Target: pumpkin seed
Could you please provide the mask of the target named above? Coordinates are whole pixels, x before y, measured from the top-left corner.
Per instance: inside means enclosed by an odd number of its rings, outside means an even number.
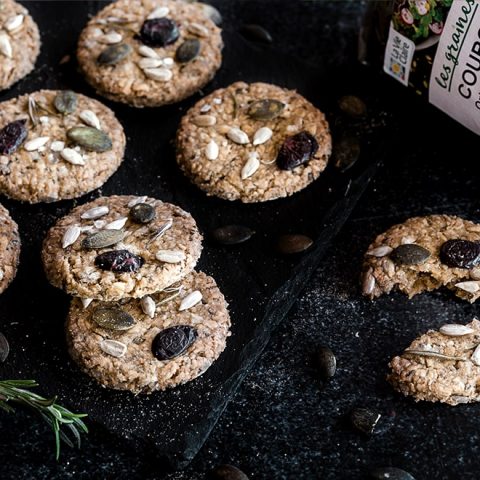
[[[104,230],[99,232],[92,234],[86,237],[82,242],[82,247],[85,249],[99,249],[108,247],[116,244],[124,239],[126,235],[124,231],[120,230]]]
[[[1,363],[5,362],[9,354],[10,350],[9,344],[4,334],[0,332],[0,363]]]
[[[401,469],[394,467],[381,467],[370,471],[369,475],[371,479],[376,480],[416,480],[413,476],[407,472]]]
[[[132,48],[130,45],[123,43],[112,45],[103,50],[97,59],[97,63],[104,65],[114,65],[118,63],[124,59],[132,53]]]
[[[127,350],[127,346],[119,341],[111,340],[106,340],[100,341],[100,348],[106,353],[117,358],[120,358],[124,356]]]
[[[219,465],[209,472],[208,478],[212,480],[249,480],[249,477],[243,472],[236,467],[228,464]]]
[[[87,150],[97,152],[104,152],[110,150],[112,147],[112,141],[108,135],[102,131],[92,127],[78,126],[80,127],[73,127],[67,131],[67,138],[75,144],[84,148]]]
[[[201,41],[195,38],[193,39],[188,39],[179,46],[176,52],[176,60],[180,63],[187,63],[191,61],[197,57],[200,51],[201,45]]]
[[[336,360],[335,356],[332,351],[329,347],[320,347],[315,353],[315,363],[321,380],[326,381],[330,379],[335,375],[336,369]]]
[[[54,99],[54,105],[57,111],[65,115],[73,113],[76,109],[78,100],[77,96],[74,92],[69,90],[64,90],[66,91],[61,91],[57,93]]]
[[[465,325],[457,324],[447,324],[442,326],[439,330],[442,334],[455,337],[460,336],[469,335],[476,332],[475,330]]]
[[[253,119],[253,120],[266,121],[272,120],[280,115],[284,109],[286,105],[278,100],[270,99],[265,99],[253,102],[249,107],[248,112],[249,117]]]
[[[271,44],[273,41],[271,34],[264,28],[259,25],[255,24],[244,24],[240,29],[240,33],[248,40],[259,43],[267,44]]]
[[[364,433],[369,435],[374,433],[376,427],[381,417],[381,414],[369,408],[363,407],[356,407],[351,411],[350,415],[350,419],[353,426],[357,429]]]
[[[156,216],[156,212],[154,207],[149,204],[145,203],[140,203],[133,206],[130,210],[129,215],[132,221],[138,223],[145,224],[151,222]]]
[[[128,313],[118,308],[104,307],[97,307],[92,314],[92,319],[96,324],[105,329],[117,331],[124,331],[133,327],[136,323],[133,317]]]
[[[313,244],[313,240],[309,237],[304,235],[294,234],[287,234],[279,237],[277,244],[277,249],[279,253],[286,254],[291,254],[300,253],[310,248]]]
[[[403,265],[418,265],[423,263],[430,258],[431,254],[427,249],[419,245],[412,243],[408,244],[403,244],[397,247],[393,250],[391,254],[391,258],[395,263]]]
[[[219,227],[212,232],[212,239],[219,244],[224,245],[236,245],[244,242],[249,240],[255,233],[254,231],[247,227],[240,225],[229,225],[227,226]]]
[[[366,105],[363,100],[358,97],[351,95],[347,95],[342,97],[341,97],[338,103],[340,109],[346,114],[352,117],[362,117],[366,115],[367,109]]]

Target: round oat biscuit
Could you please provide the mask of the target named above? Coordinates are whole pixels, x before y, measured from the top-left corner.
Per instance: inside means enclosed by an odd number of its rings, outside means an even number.
[[[66,326],[67,341],[71,355],[83,371],[106,387],[122,390],[129,390],[135,393],[147,393],[174,387],[192,380],[203,374],[220,355],[225,348],[230,326],[230,320],[226,301],[213,279],[201,272],[192,272],[177,285],[183,289],[179,292],[167,292],[157,293],[142,300],[150,303],[152,310],[142,308],[142,301],[137,299],[119,303],[105,303],[94,301],[85,309],[78,298],[72,300]],[[166,360],[158,360],[152,352],[152,343],[159,332],[177,326],[188,326],[195,330],[193,343],[180,355]],[[96,323],[94,317],[99,308],[111,308],[120,309],[129,314],[135,322],[131,329],[121,331],[105,328]],[[198,290],[202,296],[201,301],[187,310],[180,311],[180,305],[185,297]],[[149,312],[150,316],[143,311]]]
[[[18,226],[15,221],[11,218],[7,209],[0,205],[0,294],[7,288],[14,278],[17,272],[17,268],[19,263],[19,259],[21,246],[21,242],[18,229]]]
[[[193,270],[200,256],[202,248],[202,237],[192,216],[177,206],[151,198],[130,196],[112,196],[99,198],[89,203],[77,207],[55,224],[49,231],[43,245],[42,256],[46,275],[53,285],[74,296],[110,301],[117,301],[124,298],[138,298],[161,290],[180,280]],[[150,205],[155,216],[149,223],[138,223],[132,219],[131,206],[135,204]],[[110,241],[110,245],[98,242],[99,232],[103,232],[101,236],[123,234]],[[88,238],[89,244],[83,243]]]
[[[64,95],[61,91],[42,90],[0,103],[0,130],[13,122],[24,121],[28,134],[22,144],[12,152],[3,152],[0,144],[0,192],[11,198],[32,203],[49,202],[78,197],[103,185],[118,168],[123,160],[126,140],[122,126],[111,110],[99,102],[80,94],[74,94],[77,100],[76,109],[71,113],[65,114],[59,113],[54,104],[57,95]],[[110,138],[111,145],[103,147],[103,151],[91,151],[89,146],[81,146],[67,139],[67,133],[74,127],[90,128],[94,124]],[[68,159],[63,156],[67,153],[74,157]]]
[[[237,82],[226,88],[218,90],[198,102],[183,118],[177,134],[177,162],[186,175],[200,188],[209,195],[214,195],[229,200],[240,200],[245,203],[266,201],[288,196],[304,188],[316,179],[326,167],[331,151],[331,140],[328,124],[323,114],[298,93],[269,84]],[[276,160],[280,150],[286,139],[303,132],[312,135],[318,144],[318,150],[309,161],[291,170],[284,170],[279,167]],[[258,113],[251,117],[252,104],[263,100],[274,100],[283,110],[273,119],[258,119]],[[262,112],[260,118],[266,118]]]
[[[436,289],[445,286],[451,290],[459,297],[473,303],[480,297],[480,266],[472,268],[453,268],[443,263],[440,258],[440,251],[442,246],[446,241],[459,239],[480,242],[480,225],[455,216],[443,215],[432,215],[428,216],[410,218],[403,223],[392,227],[382,234],[378,236],[368,249],[364,259],[362,283],[363,294],[373,299],[397,289],[411,297],[419,293]],[[395,260],[395,249],[404,244],[414,244],[427,249],[431,256],[417,264],[407,265]]]
[[[41,42],[37,25],[29,14],[28,10],[21,5],[12,0],[2,0],[0,3],[0,91],[8,88],[31,72],[34,68],[35,63],[39,54]]]
[[[112,100],[138,107],[154,107],[177,102],[192,95],[206,85],[214,76],[221,64],[223,43],[220,29],[208,18],[200,7],[194,4],[170,0],[118,0],[105,8],[92,18],[81,34],[77,52],[79,64],[88,82],[102,95]],[[179,37],[163,35],[160,44],[155,38],[153,43],[147,38],[140,36],[144,22],[150,21],[174,22],[178,30]],[[179,54],[176,53],[186,40],[191,48],[183,47]],[[187,61],[193,54],[199,44],[199,50],[197,56]],[[165,39],[169,43],[165,46],[160,46]],[[117,49],[124,53],[114,52],[110,49]]]

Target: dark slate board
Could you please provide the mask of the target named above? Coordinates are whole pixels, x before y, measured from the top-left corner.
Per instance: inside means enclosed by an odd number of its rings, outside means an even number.
[[[201,96],[196,96],[181,104],[157,109],[137,110],[107,102],[115,111],[126,130],[128,142],[125,162],[117,173],[103,188],[75,202],[68,201],[47,205],[25,205],[2,199],[20,226],[23,243],[21,266],[16,280],[0,300],[2,315],[1,329],[11,343],[11,355],[0,370],[2,378],[36,378],[44,395],[58,394],[61,400],[76,411],[87,412],[90,418],[121,437],[144,449],[151,449],[169,466],[178,467],[187,464],[200,448],[234,392],[268,341],[271,332],[283,318],[313,271],[318,265],[329,242],[342,226],[383,157],[388,136],[384,127],[386,114],[377,109],[378,94],[365,95],[378,80],[359,70],[329,73],[303,65],[294,59],[250,44],[227,28],[225,32],[225,61],[221,71],[206,92],[237,80],[270,82],[297,89],[329,115],[335,139],[346,133],[359,135],[362,140],[362,155],[356,165],[346,173],[341,173],[331,165],[317,183],[291,198],[260,205],[245,205],[208,198],[186,180],[176,167],[172,142],[180,116]],[[147,194],[179,205],[192,213],[204,233],[223,224],[244,223],[258,232],[251,242],[235,248],[219,248],[206,242],[199,268],[214,276],[230,304],[233,327],[226,351],[202,378],[171,391],[141,397],[103,389],[79,371],[69,358],[65,346],[63,326],[69,299],[60,291],[49,286],[43,274],[39,254],[43,237],[50,226],[79,202],[85,202],[102,194]],[[100,9],[104,2],[29,2],[28,7],[38,22],[43,35],[43,48],[36,72],[9,91],[0,94],[0,101],[41,88],[69,88],[95,96],[78,74],[74,62],[59,64],[63,57],[74,52],[76,38],[89,15]],[[275,254],[272,246],[276,236],[282,233],[305,233],[316,239],[314,247],[303,257],[282,258]],[[371,113],[366,121],[349,121],[339,115],[336,105],[338,97],[348,92],[366,96]],[[355,92],[344,86],[351,84],[352,75],[356,79]]]

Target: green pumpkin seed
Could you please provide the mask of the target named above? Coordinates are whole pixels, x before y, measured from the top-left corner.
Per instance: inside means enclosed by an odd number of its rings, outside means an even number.
[[[113,65],[118,63],[129,55],[130,55],[132,51],[132,47],[128,44],[120,43],[121,44],[112,45],[103,50],[97,59],[97,63],[105,65]]]
[[[189,39],[182,43],[179,47],[176,52],[176,60],[181,63],[187,63],[191,61],[197,57],[200,51],[201,44],[199,40],[195,38],[196,39]]]
[[[116,244],[121,241],[125,238],[125,233],[121,230],[104,230],[99,232],[92,234],[86,237],[82,242],[82,247],[85,249],[96,249],[105,248]]]
[[[96,324],[105,329],[120,331],[128,330],[134,326],[136,322],[132,316],[126,312],[118,308],[98,307],[92,312],[92,319]]]
[[[73,127],[67,131],[67,138],[73,143],[90,151],[101,152],[109,151],[112,147],[112,142],[109,136],[104,132],[92,127],[85,127]]]
[[[279,116],[285,108],[285,104],[277,100],[271,99],[266,99],[253,102],[250,106],[248,112],[249,117],[255,120],[268,121],[273,119]]]
[[[58,92],[54,99],[54,105],[57,111],[65,115],[73,113],[77,107],[77,95],[72,91],[67,90]]]
[[[423,263],[432,255],[428,250],[421,246],[416,244],[404,244],[399,246],[393,250],[390,256],[393,261],[398,264],[403,265],[418,265]]]

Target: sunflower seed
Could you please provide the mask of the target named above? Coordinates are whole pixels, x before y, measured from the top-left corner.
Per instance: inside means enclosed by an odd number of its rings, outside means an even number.
[[[141,307],[143,312],[151,318],[154,318],[156,309],[156,305],[154,300],[149,296],[146,296],[141,299]]]
[[[186,256],[183,251],[175,250],[159,250],[156,254],[156,258],[160,261],[166,263],[172,264],[179,263],[185,260]]]
[[[250,106],[248,110],[248,116],[254,120],[265,121],[272,120],[280,115],[283,111],[286,106],[285,104],[277,100],[271,99],[265,99],[253,102]]]
[[[373,470],[369,473],[369,477],[374,480],[416,480],[413,476],[407,472],[401,469],[393,467],[380,467],[382,468],[377,468]]]
[[[112,31],[98,38],[98,41],[105,44],[112,45],[120,43],[123,39],[123,37],[120,33]]]
[[[10,349],[9,344],[4,334],[0,332],[0,363],[1,363],[5,362],[9,354]]]
[[[480,289],[480,285],[478,281],[464,281],[466,282],[462,282],[455,284],[455,287],[465,291],[472,294],[478,292]]]
[[[127,205],[130,208],[140,203],[145,203],[148,197],[146,196],[142,196],[140,197],[136,197],[130,201]]]
[[[249,139],[247,134],[239,128],[235,127],[231,127],[228,131],[227,135],[229,139],[238,144],[247,144],[249,143]]]
[[[105,225],[104,229],[109,230],[121,230],[125,225],[128,220],[128,217],[122,217]]]
[[[179,311],[184,311],[189,309],[195,306],[196,305],[201,301],[203,297],[201,292],[197,290],[192,292],[182,299],[181,304],[180,303]]]
[[[212,239],[217,243],[221,245],[236,245],[244,242],[250,239],[255,233],[254,231],[247,227],[240,225],[228,225],[215,229],[212,233]]]
[[[208,37],[209,35],[209,30],[205,27],[204,26],[197,23],[190,23],[187,28],[189,32],[200,37]]]
[[[10,32],[15,30],[17,29],[23,24],[24,20],[24,16],[23,14],[19,14],[8,18],[4,25],[5,29]]]
[[[90,304],[92,303],[93,299],[91,298],[81,298],[81,302],[83,307],[83,309],[87,309]]]
[[[163,236],[165,232],[171,228],[173,224],[173,221],[174,220],[170,219],[162,225],[158,230],[153,233],[151,238],[149,242],[147,243],[149,244],[153,242]]]
[[[439,331],[443,334],[449,336],[462,336],[471,334],[475,332],[474,329],[471,328],[467,326],[459,324],[447,324],[440,327]]]
[[[164,66],[171,68],[174,64],[175,63],[174,59],[170,57],[167,57],[163,59]]]
[[[170,81],[172,79],[173,75],[172,71],[166,68],[160,67],[162,68],[151,68],[145,69],[143,70],[146,76],[151,79],[159,81],[166,82]]]
[[[282,254],[293,254],[300,253],[310,248],[313,244],[313,240],[309,237],[305,235],[293,234],[289,234],[287,235],[281,235],[277,242],[277,251]]]
[[[350,416],[351,421],[353,426],[364,433],[369,435],[374,433],[376,427],[381,417],[381,414],[369,408],[361,407],[356,407],[351,411]]]
[[[247,161],[243,167],[241,172],[241,176],[242,180],[244,180],[252,176],[258,169],[260,165],[260,163],[257,152],[249,152]]]
[[[379,246],[381,247],[377,247],[370,250],[366,253],[367,255],[372,256],[379,258],[383,257],[390,254],[391,253],[393,249],[391,247],[387,246]]]
[[[61,152],[65,147],[65,143],[62,141],[53,141],[50,146],[50,149],[55,152]]]
[[[107,223],[105,220],[95,220],[94,223],[93,227],[99,230],[104,228]]]
[[[425,350],[406,349],[403,354],[435,358],[442,360],[461,361],[467,361],[468,359],[461,357],[450,356],[437,352]]]
[[[38,122],[38,115],[37,106],[35,101],[33,97],[29,95],[28,98],[28,108],[29,116],[31,120],[33,125],[36,126]]]
[[[68,139],[76,145],[82,147],[88,151],[103,152],[110,150],[113,145],[109,136],[104,132],[95,128],[91,127],[77,126],[69,129],[66,133]]]
[[[198,2],[197,4],[202,10],[205,16],[211,20],[219,27],[222,23],[222,17],[220,13],[216,8],[211,5],[204,3]]]
[[[170,10],[168,7],[162,6],[164,7],[158,7],[153,10],[148,16],[147,19],[151,19],[160,18],[166,17],[169,14]]]
[[[124,59],[131,54],[133,48],[129,45],[124,43],[119,43],[108,47],[98,56],[97,61],[99,64],[108,65],[113,65],[118,63]]]
[[[38,137],[34,139],[28,141],[24,144],[24,148],[25,150],[30,152],[35,151],[42,147],[49,141],[49,137],[45,136],[43,137]]]
[[[219,154],[219,147],[217,143],[213,140],[211,140],[208,144],[205,151],[205,154],[208,160],[215,160],[218,158]]]
[[[93,220],[101,217],[109,213],[109,207],[107,206],[101,206],[99,207],[94,207],[88,210],[81,215],[81,218],[84,219]]]
[[[200,112],[202,113],[206,113],[210,111],[212,107],[210,106],[212,105],[206,104],[204,105],[200,108]]]
[[[99,232],[91,234],[85,238],[82,242],[82,247],[85,249],[99,249],[108,247],[116,244],[122,241],[125,237],[125,232],[120,230],[104,230]]]
[[[1,34],[0,32],[0,53],[9,58],[13,57],[12,56],[12,47],[9,39],[7,35],[5,34]]]
[[[93,111],[89,110],[83,110],[79,115],[80,119],[86,124],[99,130],[101,129],[101,125],[99,120],[97,116]]]
[[[64,249],[75,243],[79,237],[81,233],[81,229],[80,227],[76,225],[71,225],[73,226],[68,227],[64,234],[62,241],[62,248]]]
[[[4,272],[1,268],[0,270],[0,281],[3,280],[4,276]]]
[[[253,143],[254,146],[260,145],[265,143],[272,138],[273,133],[271,129],[267,127],[263,127],[256,131],[256,132],[254,136]]]
[[[145,45],[141,45],[138,50],[139,54],[145,57],[154,59],[159,58],[159,56],[156,51],[152,49],[152,48]]]
[[[192,119],[192,123],[197,126],[199,127],[203,127],[212,126],[216,124],[217,120],[215,116],[209,115],[198,115]]]
[[[164,61],[160,58],[153,58],[147,57],[139,60],[138,64],[141,69],[154,69],[162,66]]]
[[[54,105],[57,111],[65,115],[72,113],[76,110],[78,101],[77,96],[73,91],[65,90],[66,91],[61,91],[57,93],[54,99]]]
[[[372,269],[369,269],[364,275],[362,283],[362,291],[364,295],[368,295],[372,294],[375,288],[375,284],[376,284],[375,278],[372,274]]]
[[[179,63],[187,63],[195,59],[198,55],[200,53],[201,45],[200,41],[195,38],[193,39],[188,39],[179,46],[177,50],[175,55],[176,59]]]
[[[64,160],[74,165],[81,165],[81,166],[85,165],[85,160],[84,162],[83,156],[76,151],[70,148],[66,148],[62,150],[60,154]]]
[[[106,353],[110,355],[115,357],[120,358],[124,356],[127,350],[127,346],[119,341],[111,340],[102,340],[100,343],[100,348]]]

